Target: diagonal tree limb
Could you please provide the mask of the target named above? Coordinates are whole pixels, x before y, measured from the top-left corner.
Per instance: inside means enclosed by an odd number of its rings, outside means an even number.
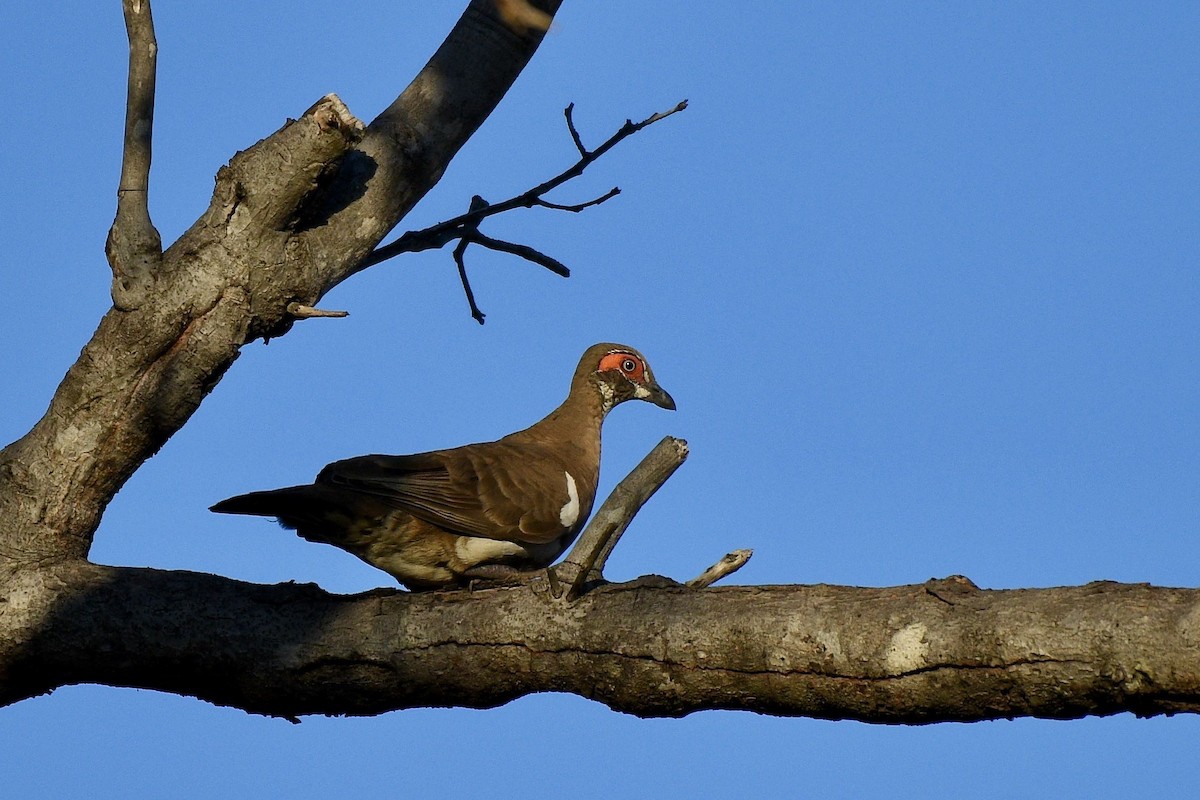
[[[396,100],[369,125],[356,157],[347,161],[331,181],[318,217],[321,223],[305,234],[306,255],[320,266],[325,291],[363,268],[363,260],[439,179],[447,163],[488,116],[541,43],[545,32],[542,28],[510,24],[493,0],[471,0],[461,19],[415,79]],[[528,4],[552,18],[562,0],[537,0]]]
[[[160,236],[153,224],[148,209],[148,185],[152,154],[152,138],[155,92],[157,46],[149,0],[123,0],[122,4],[129,46],[129,60],[126,111],[121,174],[117,195],[117,213],[107,238],[106,252],[113,274],[112,297],[115,308],[126,310],[137,308],[143,301],[161,261],[162,249]]]
[[[602,573],[608,557],[637,512],[686,460],[688,453],[687,441],[667,436],[618,484],[591,519],[578,540],[564,559],[552,568],[552,579],[555,583],[566,584],[566,599],[573,599],[581,594],[586,583],[603,579]]]
[[[25,436],[0,451],[0,575],[20,565],[86,557],[105,506],[123,483],[187,421],[250,340],[285,334],[296,319],[287,310],[292,303],[315,308],[323,294],[355,271],[360,261],[438,180],[452,157],[496,106],[543,40],[541,31],[514,32],[498,17],[493,0],[471,0],[463,16],[417,78],[365,129],[335,96],[326,97],[275,133],[235,156],[219,173],[210,207],[164,254],[146,301],[108,312],[57,389],[45,414]],[[552,15],[560,0],[536,0],[537,7]],[[124,252],[117,236],[114,253]]]
[[[552,17],[526,0],[496,0],[496,6],[501,17],[513,30],[548,30],[551,24]]]

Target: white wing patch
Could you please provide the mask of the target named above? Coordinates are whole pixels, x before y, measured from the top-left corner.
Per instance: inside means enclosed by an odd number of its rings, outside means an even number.
[[[566,504],[561,508],[559,516],[560,523],[566,528],[571,528],[578,520],[580,509],[579,497],[576,484],[572,475],[568,472],[564,472],[568,497]]]

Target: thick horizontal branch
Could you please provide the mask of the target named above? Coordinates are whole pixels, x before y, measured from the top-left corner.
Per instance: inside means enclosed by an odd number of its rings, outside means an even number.
[[[252,585],[203,574],[94,566],[83,562],[25,574],[0,621],[0,702],[12,702],[68,684],[88,682],[162,690],[271,715],[366,714],[422,706],[491,707],[537,691],[571,692],[638,716],[680,716],[706,709],[738,709],[777,715],[892,723],[922,723],[1020,717],[1066,718],[1122,712],[1149,715],[1200,711],[1200,591],[1107,583],[1039,590],[979,590],[963,578],[881,589],[819,585],[692,589],[658,578],[601,586],[569,604],[532,585],[487,590],[413,594],[383,589],[357,596],[333,596],[311,585]]]

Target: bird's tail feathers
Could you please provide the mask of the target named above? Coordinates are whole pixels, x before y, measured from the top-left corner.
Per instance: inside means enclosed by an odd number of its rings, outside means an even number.
[[[219,513],[251,515],[277,518],[281,524],[288,528],[296,528],[306,523],[317,522],[326,517],[330,511],[342,505],[343,499],[335,489],[318,485],[304,485],[271,490],[259,491],[232,497],[221,501],[210,507],[211,511]]]

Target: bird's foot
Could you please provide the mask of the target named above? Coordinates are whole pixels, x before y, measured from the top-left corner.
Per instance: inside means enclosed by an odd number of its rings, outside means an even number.
[[[528,583],[538,572],[523,572],[513,567],[499,564],[484,564],[475,566],[463,572],[461,577],[466,581],[466,588],[471,591],[493,588],[511,587]]]

